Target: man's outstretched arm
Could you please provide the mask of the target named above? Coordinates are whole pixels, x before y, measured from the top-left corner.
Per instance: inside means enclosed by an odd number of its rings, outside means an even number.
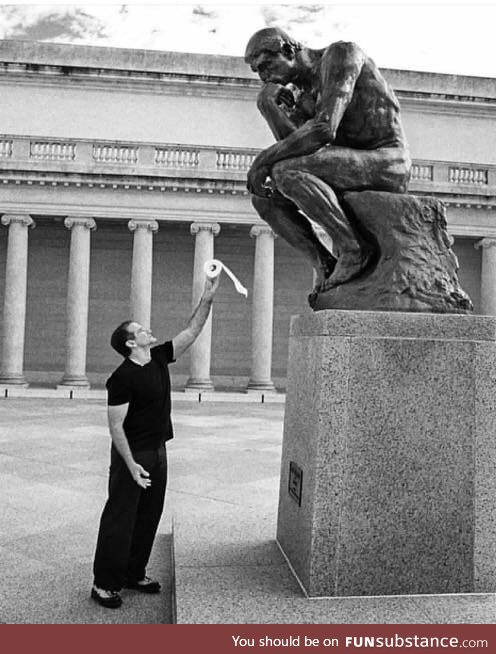
[[[214,295],[218,287],[220,275],[213,279],[206,277],[204,291],[199,303],[191,316],[185,329],[172,339],[174,356],[176,359],[184,353],[193,343],[199,335],[209,315]]]

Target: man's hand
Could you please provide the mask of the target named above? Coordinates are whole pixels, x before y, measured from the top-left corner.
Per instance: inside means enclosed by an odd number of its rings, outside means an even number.
[[[264,85],[259,93],[257,100],[257,106],[262,115],[267,122],[276,140],[282,140],[295,131],[298,126],[294,119],[294,113],[295,97],[292,91],[287,87],[277,83],[269,82]]]
[[[263,115],[265,111],[268,111],[276,105],[278,106],[283,105],[289,109],[293,107],[295,103],[294,95],[290,89],[280,84],[272,82],[269,82],[263,86],[257,98],[257,106]]]
[[[254,161],[247,175],[247,190],[260,197],[269,197],[272,195],[273,191],[270,185],[266,184],[266,181],[270,174],[270,168],[262,163],[260,164],[257,157]]]
[[[206,276],[205,283],[204,292],[203,294],[206,299],[211,299],[214,295],[218,288],[220,280],[220,274],[213,278]]]
[[[149,478],[149,473],[139,464],[135,462],[129,465],[129,470],[132,477],[135,482],[141,487],[145,489],[151,486],[151,481]]]

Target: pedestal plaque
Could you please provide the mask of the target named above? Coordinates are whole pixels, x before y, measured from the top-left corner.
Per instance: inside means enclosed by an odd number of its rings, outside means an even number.
[[[302,488],[302,470],[295,462],[290,462],[289,467],[288,492],[289,494],[299,506],[301,506]]]

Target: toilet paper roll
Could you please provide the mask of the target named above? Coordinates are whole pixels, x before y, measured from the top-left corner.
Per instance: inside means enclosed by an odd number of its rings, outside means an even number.
[[[226,266],[220,260],[216,259],[212,259],[205,262],[204,267],[204,271],[207,276],[211,279],[215,278],[221,274],[222,270],[230,277],[231,281],[232,280],[237,292],[247,297],[248,293],[247,289],[243,286],[231,270]]]
[[[221,271],[222,273],[223,265],[220,260],[212,259],[207,261],[204,265],[204,271],[207,276],[211,279],[213,279],[220,275]]]

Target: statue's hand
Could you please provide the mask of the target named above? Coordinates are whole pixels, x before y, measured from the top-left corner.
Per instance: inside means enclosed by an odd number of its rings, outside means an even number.
[[[257,106],[261,112],[263,114],[275,106],[284,105],[286,108],[291,109],[295,103],[294,95],[290,89],[280,84],[272,82],[269,82],[263,86],[257,98]]]
[[[266,181],[270,173],[270,169],[267,165],[260,164],[259,165],[255,159],[248,173],[247,180],[247,189],[252,193],[260,197],[270,197],[273,191],[271,185],[266,183]]]

